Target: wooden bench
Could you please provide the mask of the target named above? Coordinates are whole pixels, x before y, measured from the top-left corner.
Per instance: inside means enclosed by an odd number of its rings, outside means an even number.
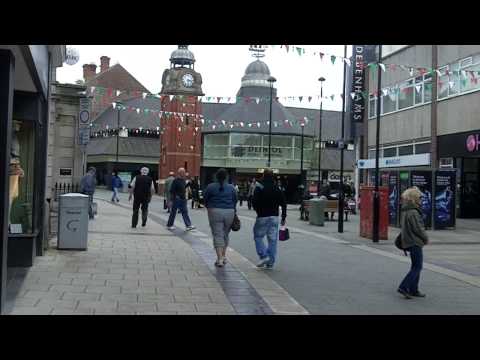
[[[333,220],[335,212],[336,213],[338,213],[338,205],[339,201],[337,200],[325,200],[327,201],[325,209],[325,220]],[[300,209],[300,220],[303,220],[308,221],[309,219],[309,208],[310,206],[308,201],[302,201],[302,203]],[[346,221],[348,221],[348,213],[351,211],[344,205],[345,222]],[[330,213],[330,217],[329,218],[328,213]]]

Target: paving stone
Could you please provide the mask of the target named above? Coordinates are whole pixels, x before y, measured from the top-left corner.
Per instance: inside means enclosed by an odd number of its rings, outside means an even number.
[[[88,293],[110,294],[118,294],[122,291],[120,286],[87,286],[86,291]]]
[[[93,315],[95,310],[91,309],[77,310],[59,309],[54,308],[50,315]]]
[[[158,311],[169,311],[182,312],[180,311],[196,312],[195,304],[181,303],[163,303],[159,302],[158,301],[157,306]]]
[[[124,278],[124,274],[93,274],[93,279],[96,280],[121,280]]]
[[[72,293],[66,292],[62,295],[61,299],[64,300],[70,300],[70,299],[74,300],[93,301],[99,300],[99,299],[101,295],[100,294],[92,293]]]
[[[154,281],[155,279],[155,278],[154,274],[125,274],[124,279],[127,280],[147,280]]]
[[[138,295],[136,294],[124,294],[120,293],[122,294],[102,294],[100,297],[100,301],[109,302],[114,302],[116,301],[126,303],[137,303],[138,301]]]
[[[106,286],[107,282],[107,280],[103,280],[85,279],[73,279],[72,284],[72,285],[79,286]]]
[[[56,300],[46,299],[42,299],[35,305],[38,307],[51,307],[55,309],[67,309],[74,310],[77,306],[78,300]]]
[[[119,303],[118,311],[131,311],[136,312],[147,311],[152,312],[156,311],[157,308],[155,303],[134,303],[136,304],[128,303],[123,303]]]
[[[66,292],[73,293],[84,293],[86,288],[86,286],[78,285],[79,286],[71,285],[52,285],[49,290],[50,291]]]
[[[89,309],[96,310],[106,311],[115,310],[117,309],[118,302],[106,301],[88,301],[80,300],[77,307],[77,310],[80,310],[85,311],[85,310],[89,311]]]
[[[117,268],[110,268],[109,271],[110,274],[131,274],[135,275],[139,274],[139,270],[137,269],[118,268]]]
[[[19,288],[18,290],[33,290],[44,291],[48,291],[49,289],[52,285],[48,284],[28,283],[30,284],[22,284]]]
[[[177,312],[171,312],[163,311],[153,312],[145,311],[147,312],[141,311],[140,312],[136,312],[136,315],[177,315]]]
[[[221,288],[222,287],[218,288],[198,287],[193,287],[189,289],[192,291],[190,292],[194,295],[203,294],[210,294],[215,295],[224,296],[225,293],[224,292]]]
[[[90,267],[82,267],[78,269],[79,274],[80,273],[98,274],[104,274],[105,272],[105,270],[100,268]]]
[[[230,304],[230,302],[227,296],[223,295],[212,294],[208,294],[210,298],[212,303],[226,304]]]
[[[228,298],[231,303],[234,304],[258,304],[260,301],[261,300],[257,297],[250,295],[234,295],[236,296],[230,295]]]
[[[15,306],[15,308],[8,314],[11,315],[48,315],[52,312],[53,308],[49,307],[31,307]]]
[[[129,294],[156,294],[156,288],[154,287],[122,287],[121,290],[122,293]]]
[[[17,298],[15,299],[14,300],[14,306],[17,307],[33,307],[41,300],[37,298]]]
[[[141,303],[155,303],[159,302],[166,303],[173,303],[174,299],[173,295],[169,294],[139,294],[138,297],[138,302]]]
[[[227,312],[231,311],[234,312],[234,308],[230,305],[222,304],[195,304],[196,307],[198,311],[203,312],[214,312],[212,313],[221,312]]]
[[[31,290],[27,290],[24,296],[26,298],[48,299],[59,299],[62,294],[60,292],[54,291],[43,291]]]
[[[204,294],[200,294],[202,295],[174,295],[175,302],[178,303],[212,303],[211,299],[208,295]]]
[[[183,288],[163,287],[156,287],[156,293],[159,294],[169,294],[176,295],[174,294],[183,295],[190,295],[192,294],[189,288]]]
[[[60,272],[59,278],[74,279],[86,279],[91,278],[91,274],[87,273],[68,272],[62,272],[61,274]]]
[[[68,285],[72,284],[73,280],[72,278],[38,278],[37,283],[39,284],[58,285]]]
[[[106,282],[106,286],[115,286],[134,287],[138,287],[139,285],[139,281],[137,280],[107,280]]]

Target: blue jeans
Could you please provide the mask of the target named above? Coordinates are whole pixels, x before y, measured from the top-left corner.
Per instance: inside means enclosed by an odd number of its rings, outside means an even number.
[[[118,188],[114,187],[113,190],[111,202],[112,201],[116,200],[119,201],[118,192]]]
[[[278,238],[279,234],[279,218],[276,216],[271,216],[269,217],[257,217],[253,230],[256,249],[258,256],[262,259],[269,257],[268,265],[273,265],[276,259],[277,245]],[[269,247],[265,248],[264,240],[263,240],[265,236],[267,236],[268,246]]]
[[[415,245],[415,246],[411,247],[406,250],[410,252],[411,262],[411,269],[400,284],[399,288],[406,291],[411,294],[415,294],[418,290],[418,286],[423,263],[423,252],[421,247]]]
[[[177,212],[178,209],[181,213],[185,224],[187,227],[191,226],[191,221],[188,214],[187,204],[187,200],[185,199],[181,199],[177,198],[173,200],[173,201],[169,217],[167,224],[168,227],[173,226]]]

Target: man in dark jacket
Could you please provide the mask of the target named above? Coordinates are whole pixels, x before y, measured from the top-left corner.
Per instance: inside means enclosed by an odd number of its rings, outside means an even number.
[[[94,167],[90,167],[87,174],[81,179],[80,190],[81,193],[89,196],[89,219],[94,219],[93,202],[93,197],[96,187],[96,170]]]
[[[284,226],[287,214],[287,209],[285,197],[283,193],[274,182],[273,171],[270,169],[265,169],[264,171],[262,183],[257,185],[254,192],[252,202],[253,207],[257,214],[257,218],[253,230],[256,250],[260,260],[256,267],[272,269],[276,259],[276,254],[277,242],[279,234],[279,207],[282,207],[281,220],[281,225]],[[266,249],[263,238],[267,236],[268,246]]]
[[[181,212],[187,231],[195,229],[192,225],[188,214],[188,210],[186,194],[186,173],[184,168],[178,168],[178,175],[172,183],[170,187],[170,193],[172,201],[172,206],[169,218],[167,224],[167,228],[172,231],[175,227],[173,226],[177,212],[177,208]]]
[[[410,252],[411,262],[411,268],[409,272],[405,277],[399,286],[398,290],[405,298],[409,299],[413,296],[418,297],[426,296],[418,290],[419,279],[423,263],[423,246],[428,244],[428,237],[424,225],[420,208],[421,202],[421,193],[415,186],[406,190],[402,195],[401,232],[401,240],[403,248]]]
[[[141,206],[142,212],[142,227],[145,227],[146,225],[148,213],[148,206],[155,191],[153,183],[153,179],[148,175],[149,169],[143,166],[140,171],[141,174],[136,176],[133,180],[130,185],[130,192],[129,201],[131,200],[132,194],[134,199],[133,204],[132,228],[136,228],[138,221],[139,209]]]

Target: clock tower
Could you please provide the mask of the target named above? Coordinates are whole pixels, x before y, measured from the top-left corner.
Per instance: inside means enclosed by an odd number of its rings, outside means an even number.
[[[200,176],[201,150],[201,129],[202,123],[201,119],[202,109],[198,97],[204,95],[201,88],[202,82],[201,75],[194,70],[195,57],[186,45],[179,45],[177,49],[172,52],[170,59],[170,68],[165,70],[162,77],[161,105],[162,115],[160,121],[161,132],[160,141],[159,180],[163,180],[167,178],[170,171],[176,172],[180,167],[184,167],[191,177]]]

